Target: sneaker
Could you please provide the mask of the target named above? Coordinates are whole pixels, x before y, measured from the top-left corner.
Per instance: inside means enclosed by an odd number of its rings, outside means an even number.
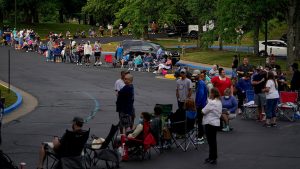
[[[263,127],[265,127],[270,128],[271,126],[271,124],[264,123]]]
[[[152,72],[155,74],[158,72],[156,71]]]
[[[222,131],[225,132],[229,132],[230,130],[229,126],[227,126],[223,128]]]
[[[203,137],[199,138],[197,138],[194,140],[194,144],[204,144],[205,142],[205,141]]]
[[[271,127],[277,127],[277,124],[275,123],[271,123]]]
[[[102,64],[101,60],[98,64],[98,65],[102,65]]]

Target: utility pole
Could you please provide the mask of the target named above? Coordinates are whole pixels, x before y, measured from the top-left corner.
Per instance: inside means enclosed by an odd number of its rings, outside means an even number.
[[[15,1],[15,5],[14,3],[15,7],[15,19],[14,28],[16,28],[17,22],[17,7],[16,0]]]

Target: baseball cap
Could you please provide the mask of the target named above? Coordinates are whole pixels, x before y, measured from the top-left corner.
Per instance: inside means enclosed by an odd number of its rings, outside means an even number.
[[[184,68],[180,70],[180,73],[184,73],[185,75],[186,71],[186,68],[185,70]]]
[[[195,71],[194,69],[192,76],[196,76],[200,74],[200,70],[196,69]]]
[[[84,123],[84,119],[80,117],[76,116],[75,116],[72,121],[72,122],[79,123]]]

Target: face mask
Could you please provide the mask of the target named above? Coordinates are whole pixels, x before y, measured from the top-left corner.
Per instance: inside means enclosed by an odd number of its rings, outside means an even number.
[[[231,97],[229,96],[224,96],[225,99],[229,99]]]

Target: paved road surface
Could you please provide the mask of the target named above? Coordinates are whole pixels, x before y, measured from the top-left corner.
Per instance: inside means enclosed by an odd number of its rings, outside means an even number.
[[[46,63],[43,57],[34,53],[25,53],[12,51],[12,56],[11,81],[13,85],[30,93],[38,99],[39,103],[37,108],[29,114],[3,126],[3,136],[4,140],[2,148],[17,163],[23,161],[27,163],[27,168],[30,169],[36,168],[36,163],[38,156],[38,149],[41,142],[51,140],[53,135],[63,135],[65,128],[70,127],[70,121],[74,115],[82,116],[88,119],[92,115],[96,115],[84,126],[91,129],[91,133],[104,137],[106,136],[110,125],[118,121],[115,109],[115,103],[116,97],[113,89],[113,85],[115,81],[119,76],[120,69],[116,69],[104,67],[93,67],[77,66],[72,64],[50,63]],[[160,155],[154,154],[151,160],[147,160],[142,162],[136,161],[132,161],[125,163],[121,163],[121,168],[129,168],[136,169],[140,168],[149,169],[159,168],[170,169],[179,169],[186,168],[191,169],[202,168],[247,169],[276,169],[299,168],[300,150],[299,142],[300,138],[300,126],[298,122],[280,122],[278,128],[263,128],[258,122],[242,120],[238,118],[230,123],[234,126],[234,131],[230,133],[218,133],[218,146],[219,156],[218,165],[213,167],[203,163],[208,153],[208,148],[207,144],[199,146],[199,150],[190,149],[186,153],[175,148]],[[176,105],[175,94],[175,81],[155,78],[152,73],[140,72],[133,72],[135,89],[135,104],[137,116],[143,111],[147,111],[152,112],[155,103],[171,103]],[[7,47],[0,47],[0,80],[7,81]]]

